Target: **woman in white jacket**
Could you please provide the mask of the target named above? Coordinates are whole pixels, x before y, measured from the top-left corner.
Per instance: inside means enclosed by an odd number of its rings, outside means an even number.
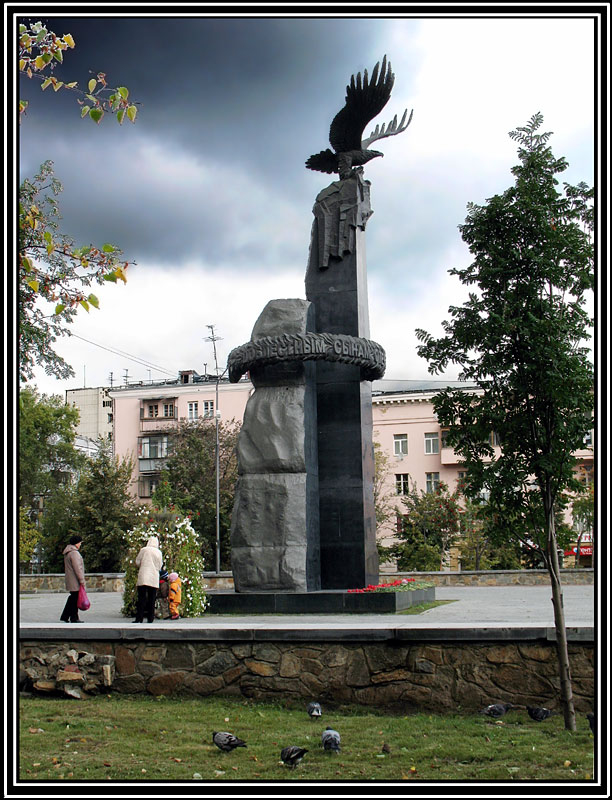
[[[138,596],[135,623],[142,623],[146,614],[148,622],[153,623],[155,616],[155,602],[157,590],[159,586],[159,571],[162,566],[162,556],[159,546],[158,537],[152,536],[147,540],[147,545],[139,551],[135,562],[139,569],[137,580],[137,588]]]

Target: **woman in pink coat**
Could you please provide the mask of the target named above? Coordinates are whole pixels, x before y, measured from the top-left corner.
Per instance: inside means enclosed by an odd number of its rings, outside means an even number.
[[[85,576],[83,559],[79,551],[82,543],[82,537],[75,535],[70,538],[69,543],[63,551],[65,571],[65,584],[66,588],[70,593],[60,619],[61,621],[66,622],[77,623],[82,622],[78,617],[78,608],[77,604],[79,589],[81,585],[85,586]]]
[[[135,563],[139,568],[137,580],[137,588],[138,596],[135,623],[143,623],[145,614],[149,623],[153,623],[155,616],[155,602],[157,591],[159,587],[159,574],[163,561],[157,537],[153,536],[148,539],[146,546],[141,549],[136,557]]]

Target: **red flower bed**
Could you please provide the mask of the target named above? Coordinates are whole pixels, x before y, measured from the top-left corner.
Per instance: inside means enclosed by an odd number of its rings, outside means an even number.
[[[367,587],[358,589],[349,589],[346,591],[353,593],[363,593],[387,589],[403,585],[415,581],[415,578],[405,578],[403,579],[399,579],[389,583],[383,583],[376,585],[368,585]]]

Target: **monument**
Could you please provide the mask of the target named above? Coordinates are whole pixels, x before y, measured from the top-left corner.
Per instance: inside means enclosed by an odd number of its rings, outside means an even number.
[[[255,323],[250,342],[233,350],[228,357],[229,381],[237,382],[247,371],[256,389],[248,402],[238,445],[239,475],[231,527],[232,565],[236,593],[278,598],[272,604],[264,602],[259,610],[347,610],[346,591],[379,582],[373,488],[374,464],[372,437],[371,381],[384,375],[386,357],[381,346],[369,338],[365,241],[365,226],[371,214],[369,182],[363,179],[363,165],[383,153],[368,148],[375,141],[405,131],[413,117],[392,120],[362,139],[365,126],[385,108],[395,79],[385,56],[371,74],[352,76],[344,106],[330,125],[330,148],[308,158],[307,168],[340,176],[316,197],[306,278],[306,299],[271,300]],[[364,595],[348,594],[350,600]]]

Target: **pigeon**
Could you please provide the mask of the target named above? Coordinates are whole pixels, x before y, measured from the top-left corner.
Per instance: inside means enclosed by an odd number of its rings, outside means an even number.
[[[212,737],[213,743],[221,750],[228,753],[238,747],[247,747],[247,744],[242,740],[231,733],[227,732],[218,732],[214,731]]]
[[[592,712],[590,712],[586,714],[586,718],[588,719],[590,727],[592,733],[595,734],[595,714]]]
[[[526,708],[530,718],[537,722],[541,722],[553,715],[554,712],[544,707],[538,707],[527,705]]]
[[[325,751],[329,751],[340,752],[340,734],[336,731],[329,727],[322,733],[321,741]]]
[[[287,765],[294,769],[308,751],[309,750],[293,745],[285,747],[281,751],[281,760]]]
[[[391,749],[388,743],[384,742],[382,746],[382,752],[386,754],[390,754],[391,750]]]
[[[498,703],[494,704],[491,704],[482,709],[480,713],[491,717],[498,718],[502,716],[510,709],[514,707],[511,703]]]
[[[313,702],[308,703],[307,710],[308,713],[311,718],[316,718],[321,716],[322,712],[321,705],[317,702]]]

